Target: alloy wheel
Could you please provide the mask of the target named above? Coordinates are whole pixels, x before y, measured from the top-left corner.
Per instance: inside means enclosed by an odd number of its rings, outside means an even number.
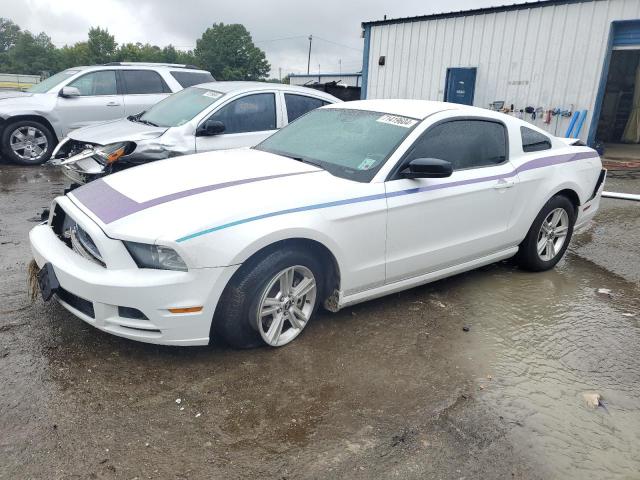
[[[269,345],[275,347],[282,346],[290,342],[298,336],[305,327],[313,311],[316,302],[317,286],[313,273],[306,267],[298,265],[283,269],[269,281],[262,293],[257,314],[258,329],[263,340]]]
[[[13,131],[10,136],[10,148],[15,155],[23,160],[32,161],[36,161],[40,159],[46,154],[48,146],[48,141],[46,136],[43,131],[33,126],[21,126]]]
[[[556,208],[550,212],[542,223],[538,236],[537,245],[537,252],[541,260],[546,261],[551,261],[560,253],[565,243],[569,230],[569,216],[566,210],[562,208]]]

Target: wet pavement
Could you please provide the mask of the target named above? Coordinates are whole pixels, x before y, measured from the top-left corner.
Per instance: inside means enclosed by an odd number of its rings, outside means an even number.
[[[28,300],[25,269],[30,257],[27,235],[33,218],[64,187],[64,178],[48,169],[0,166],[0,478],[71,478],[416,478],[629,479],[640,475],[640,204],[606,199],[591,229],[574,238],[569,255],[552,272],[530,274],[503,263],[330,314],[320,314],[293,345],[275,350],[234,351],[222,345],[193,348],[156,347],[117,338],[93,329],[55,304]],[[607,190],[640,193],[640,178],[628,173],[608,180]],[[585,405],[584,392],[600,392],[605,406],[592,410]]]

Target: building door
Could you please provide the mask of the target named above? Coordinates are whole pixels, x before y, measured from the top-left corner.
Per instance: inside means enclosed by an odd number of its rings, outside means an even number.
[[[589,145],[604,144],[604,156],[632,161],[640,161],[640,20],[613,22],[607,51],[605,57],[600,85],[588,136]]]
[[[477,69],[475,68],[448,68],[446,79],[444,99],[447,102],[469,105],[473,105],[475,89],[476,73]]]

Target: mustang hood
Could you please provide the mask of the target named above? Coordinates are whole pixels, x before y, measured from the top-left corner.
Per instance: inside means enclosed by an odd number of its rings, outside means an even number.
[[[151,242],[159,240],[174,241],[199,230],[276,210],[298,207],[306,202],[323,201],[331,198],[344,189],[344,183],[356,183],[333,176],[319,168],[284,157],[250,149],[211,152],[168,159],[135,167],[92,182],[68,194],[71,200],[100,225],[108,236],[118,239]]]
[[[128,120],[127,118],[82,128],[73,131],[68,135],[71,139],[83,142],[101,145],[105,145],[118,142],[129,141],[135,142],[159,137],[168,129],[165,127],[156,127]]]

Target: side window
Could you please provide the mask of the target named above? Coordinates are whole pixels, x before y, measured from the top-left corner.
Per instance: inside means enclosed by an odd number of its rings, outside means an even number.
[[[225,134],[250,132],[276,130],[276,119],[275,96],[273,93],[264,93],[244,96],[224,106],[210,117],[211,120],[220,121],[225,125]]]
[[[77,88],[82,96],[113,95],[117,94],[116,79],[115,71],[108,70],[106,71],[97,71],[86,74],[71,82],[68,86]]]
[[[171,71],[170,73],[173,78],[184,88],[203,83],[206,83],[215,81],[214,77],[208,72],[199,72],[177,71]]]
[[[122,77],[124,82],[124,94],[147,94],[170,93],[170,90],[162,78],[157,72],[149,70],[121,70]]]
[[[418,158],[436,158],[451,162],[454,170],[473,168],[500,164],[507,159],[507,138],[505,128],[502,124],[496,122],[480,120],[454,120],[434,126],[425,132],[416,142],[409,153],[407,160]]]
[[[310,111],[320,107],[327,103],[319,99],[314,98],[302,95],[289,94],[285,94],[285,100],[288,117],[288,121],[291,122],[294,120]]]
[[[523,152],[534,152],[551,149],[552,147],[550,140],[547,136],[533,130],[525,127],[521,127],[521,133],[523,148]]]

